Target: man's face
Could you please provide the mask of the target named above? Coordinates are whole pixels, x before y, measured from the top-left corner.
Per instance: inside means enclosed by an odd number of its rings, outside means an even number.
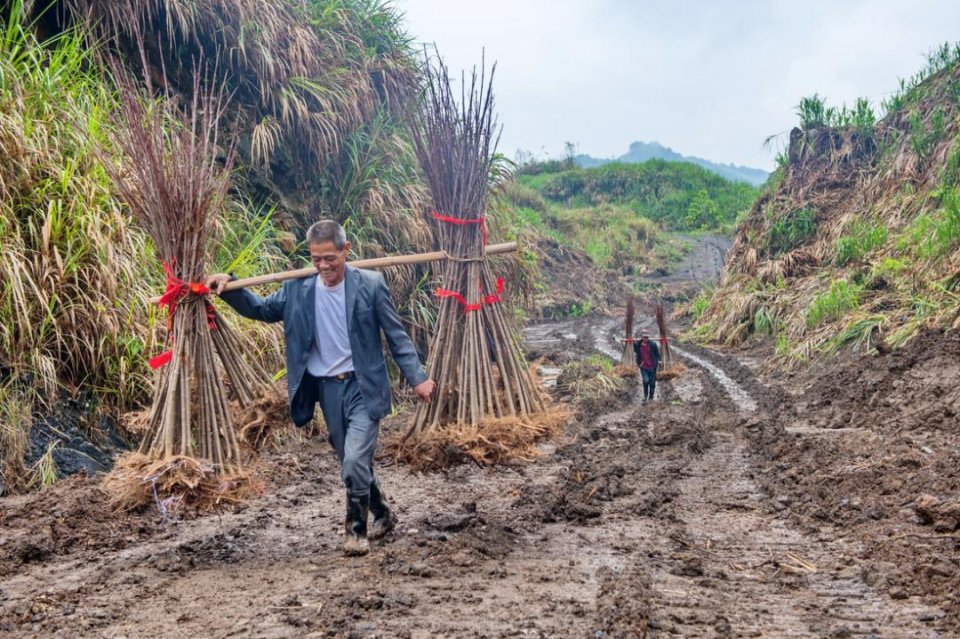
[[[329,287],[339,284],[344,278],[346,261],[351,246],[349,242],[345,243],[343,249],[338,250],[332,240],[320,243],[310,243],[309,248],[312,263],[317,270],[324,284]]]

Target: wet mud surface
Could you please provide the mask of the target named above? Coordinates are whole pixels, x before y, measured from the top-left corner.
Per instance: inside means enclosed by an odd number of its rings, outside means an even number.
[[[157,513],[115,515],[93,481],[77,477],[36,495],[0,499],[0,635],[14,637],[721,637],[957,637],[958,477],[956,399],[958,340],[931,334],[910,354],[839,363],[787,390],[755,378],[749,367],[728,356],[680,346],[720,370],[751,400],[747,404],[708,368],[689,360],[685,374],[660,386],[660,400],[640,406],[631,394],[588,404],[560,437],[542,445],[543,458],[526,465],[488,469],[467,465],[420,476],[383,460],[380,477],[401,518],[397,529],[366,557],[346,559],[340,553],[343,501],[335,460],[322,435],[291,434],[262,460],[266,493],[234,513],[162,524]],[[616,350],[615,321],[591,319],[540,327],[530,334],[531,348],[559,363],[599,349]],[[937,397],[937,402],[917,403],[917,396]]]
[[[830,362],[797,378],[762,378],[755,359],[676,343],[675,355],[687,371],[658,386],[656,402],[640,405],[635,381],[622,395],[594,397],[575,406],[575,418],[560,436],[541,445],[542,458],[528,464],[490,469],[465,464],[440,473],[416,474],[383,458],[378,475],[400,518],[396,530],[361,559],[341,556],[343,492],[335,459],[322,433],[289,432],[263,456],[259,469],[265,493],[232,513],[164,522],[156,509],[140,514],[114,513],[94,480],[76,476],[35,495],[0,497],[0,637],[380,637],[588,637],[593,639],[679,637],[931,638],[960,636],[960,418],[960,339],[930,332],[902,352]],[[547,385],[554,386],[564,365],[600,351],[619,362],[622,319],[594,317],[531,326],[525,333],[528,355],[540,362]],[[699,242],[701,271],[682,274],[664,290],[716,277],[726,245]],[[652,317],[638,317],[638,327],[654,328]],[[383,440],[400,425],[387,421]]]

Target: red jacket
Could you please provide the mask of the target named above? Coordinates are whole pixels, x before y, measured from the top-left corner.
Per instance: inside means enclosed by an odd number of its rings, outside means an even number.
[[[659,349],[656,343],[648,339],[646,342],[640,341],[634,341],[633,346],[635,353],[637,365],[642,369],[649,370],[657,370],[660,360],[660,356]],[[643,348],[648,345],[650,348]]]

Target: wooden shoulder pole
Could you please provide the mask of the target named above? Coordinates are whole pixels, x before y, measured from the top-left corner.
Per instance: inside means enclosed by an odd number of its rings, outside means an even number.
[[[401,265],[424,263],[446,259],[450,256],[444,251],[437,251],[428,253],[392,256],[365,259],[348,262],[352,266],[359,268],[383,268]],[[234,280],[226,285],[224,290],[228,291],[253,286],[280,282],[293,279],[302,279],[316,274],[317,270],[313,266],[300,269]],[[517,251],[517,241],[486,246],[486,255],[493,255]],[[160,301],[160,296],[150,299],[151,303],[155,304]]]

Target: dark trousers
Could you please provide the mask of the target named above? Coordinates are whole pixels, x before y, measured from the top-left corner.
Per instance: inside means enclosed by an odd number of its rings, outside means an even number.
[[[656,369],[648,369],[640,368],[644,394],[644,399],[653,400],[656,384]]]
[[[371,419],[355,378],[343,380],[322,380],[306,374],[304,382],[318,384],[318,396],[321,409],[328,431],[329,440],[341,464],[341,475],[348,494],[352,496],[369,496],[371,484],[374,480],[373,459],[377,443],[379,426],[378,421]]]

